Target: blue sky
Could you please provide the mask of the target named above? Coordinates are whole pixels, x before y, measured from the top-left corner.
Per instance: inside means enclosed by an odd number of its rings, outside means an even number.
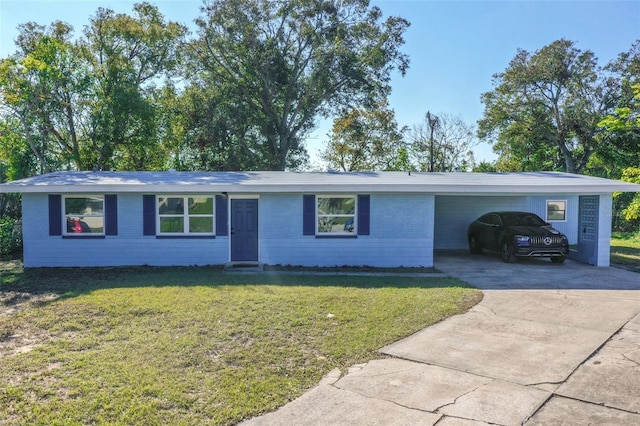
[[[398,123],[410,127],[423,121],[426,112],[460,115],[467,123],[474,123],[482,117],[483,107],[480,101],[481,94],[492,89],[492,75],[504,70],[519,48],[534,51],[560,38],[576,41],[578,49],[594,51],[602,66],[623,51],[628,51],[635,40],[640,39],[640,0],[562,1],[484,1],[378,0],[371,3],[380,7],[386,15],[402,16],[410,21],[411,25],[406,34],[404,51],[410,56],[411,66],[405,78],[395,74],[392,82],[393,92],[390,98],[390,106],[395,110]],[[5,57],[14,52],[13,41],[17,34],[16,25],[30,21],[48,25],[56,19],[72,24],[78,35],[98,7],[108,7],[120,12],[130,13],[134,1],[124,0],[103,1],[99,0],[58,1],[44,0],[0,0],[0,57]],[[200,0],[151,0],[168,19],[188,24],[199,14]],[[326,121],[320,123],[318,128],[307,141],[307,148],[313,159],[326,140],[332,123]],[[480,145],[475,150],[477,160],[491,160],[495,158],[489,146]]]

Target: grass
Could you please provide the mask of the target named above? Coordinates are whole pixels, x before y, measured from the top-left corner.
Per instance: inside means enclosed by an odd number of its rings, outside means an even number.
[[[127,424],[226,425],[278,408],[315,385],[327,372],[380,357],[377,349],[447,317],[466,310],[481,299],[481,293],[452,278],[381,277],[262,274],[258,275],[229,275],[216,268],[23,269],[18,261],[1,263],[0,302],[0,422],[4,424]]]
[[[640,233],[631,234],[627,233],[613,233],[611,240],[611,262],[613,263],[620,264],[632,269],[640,272]]]

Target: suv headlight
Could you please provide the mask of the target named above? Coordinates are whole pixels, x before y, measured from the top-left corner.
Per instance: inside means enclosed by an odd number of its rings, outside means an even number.
[[[530,245],[530,238],[529,236],[521,235],[515,235],[514,237],[516,244],[522,246],[526,246]]]

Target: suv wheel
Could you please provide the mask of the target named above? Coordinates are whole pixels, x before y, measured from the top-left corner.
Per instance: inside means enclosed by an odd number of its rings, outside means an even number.
[[[471,254],[480,254],[482,253],[482,249],[479,244],[475,236],[470,234],[468,242],[469,246],[469,250]]]
[[[515,261],[515,256],[513,253],[513,249],[512,244],[507,241],[504,241],[501,246],[501,256],[504,262],[509,263],[511,263]]]

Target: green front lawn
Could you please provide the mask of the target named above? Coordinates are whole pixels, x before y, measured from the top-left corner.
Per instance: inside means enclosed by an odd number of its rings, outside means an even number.
[[[315,385],[326,372],[380,357],[377,349],[456,313],[464,312],[481,299],[481,293],[450,277],[413,278],[266,274],[256,275],[228,275],[215,268],[135,268],[22,270],[20,263],[1,263],[0,302],[0,419],[2,424],[185,424],[231,424],[281,406]]]
[[[636,269],[640,272],[640,233],[633,234],[613,233],[611,240],[611,262],[624,265]]]

